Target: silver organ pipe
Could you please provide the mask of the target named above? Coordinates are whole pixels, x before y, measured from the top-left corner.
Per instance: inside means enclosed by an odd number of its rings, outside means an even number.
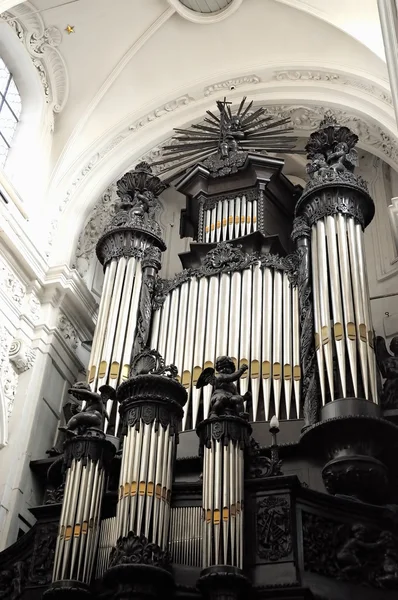
[[[265,420],[268,420],[270,407],[271,396],[272,352],[272,335],[273,323],[272,319],[273,311],[273,271],[266,267],[263,271],[263,284],[262,307],[263,322],[262,325],[262,375],[262,384],[264,403]]]
[[[361,225],[349,216],[337,214],[325,216],[312,226],[312,259],[315,342],[319,371],[319,377],[323,404],[341,397],[362,395],[367,399],[377,403],[377,388],[376,369],[369,301],[369,293],[366,275],[363,245],[363,233]],[[333,358],[335,354],[338,377],[334,378]]]
[[[338,367],[343,397],[346,397],[346,374],[345,351],[345,346],[342,309],[341,287],[338,258],[338,252],[336,226],[334,215],[325,217],[326,223],[327,247],[330,276],[330,286],[333,316],[333,327],[334,341],[336,350]]]
[[[283,289],[282,285],[283,279],[283,274],[279,271],[275,271],[274,276],[273,303],[273,309],[272,313],[273,319],[272,358],[272,374],[275,411],[276,417],[279,418],[280,410],[280,403],[282,387],[282,382],[281,378],[282,374],[282,320],[280,316],[280,310],[282,306],[282,299]]]
[[[252,309],[251,305],[252,301],[252,268],[247,268],[242,273],[242,288],[240,330],[239,367],[244,365],[249,366],[250,364],[251,328],[251,315]],[[242,396],[248,391],[249,381],[249,368],[240,379],[240,392]]]
[[[198,298],[199,283],[196,278],[192,278],[189,282],[189,293],[187,317],[187,322],[186,337],[184,351],[183,365],[182,384],[187,391],[188,395],[188,401],[185,407],[183,421],[183,430],[185,430],[191,402],[192,394],[193,360],[194,342],[196,324],[197,320],[196,318]]]
[[[223,214],[221,239],[223,240],[227,240],[228,238],[228,233],[229,211],[229,203],[227,199],[226,199],[222,201],[223,207],[222,212]]]
[[[321,322],[320,301],[319,276],[318,251],[312,251],[312,265],[313,287],[314,322],[315,347],[318,366],[319,379],[321,394],[321,399],[323,406],[326,402],[325,389],[324,359],[323,348],[321,341]],[[312,249],[317,249],[317,228],[313,226],[311,236]]]
[[[111,443],[105,440],[105,435],[103,434],[95,438],[88,437],[84,442],[84,452],[81,451],[81,436],[76,442],[73,438],[66,442],[64,459],[67,470],[65,481],[65,490],[54,559],[53,582],[66,579],[80,582],[87,585],[91,580],[96,552],[100,525],[100,518],[105,479],[105,472],[113,457],[115,449]]]
[[[156,544],[164,551],[168,546],[168,539],[172,478],[177,440],[177,428],[183,414],[182,407],[186,400],[186,392],[181,384],[170,378],[160,375],[151,375],[152,379],[143,386],[139,377],[134,377],[119,387],[118,393],[121,404],[122,419],[127,431],[124,441],[119,483],[119,490],[115,525],[116,539],[127,536],[131,532],[138,536],[144,535],[149,542]],[[157,403],[159,393],[164,395],[164,407],[161,412]],[[147,397],[149,385],[153,385],[154,403]]]
[[[206,210],[205,233],[205,243],[209,243],[210,241],[211,218],[211,212],[210,210]]]
[[[290,416],[292,394],[292,331],[287,328],[283,330],[283,378],[286,414],[288,420]],[[292,323],[292,307],[291,286],[287,274],[283,273],[283,323]]]
[[[247,200],[247,205],[246,228],[246,233],[249,234],[253,231],[252,213],[253,209],[253,202],[249,200]]]
[[[227,433],[228,425],[222,418],[203,422],[198,427],[198,433],[203,454],[203,488],[202,501],[203,505],[202,522],[202,568],[220,564],[235,566],[242,569],[243,563],[243,521],[244,499],[243,479],[244,461],[244,447],[248,443],[250,427],[245,421],[241,420],[235,424],[239,431],[235,436]],[[226,435],[224,439],[217,435],[213,429],[216,422],[216,429],[222,428]]]
[[[233,239],[234,237],[235,211],[235,200],[230,198],[229,202],[229,206],[228,227],[228,239]]]
[[[253,406],[253,421],[257,421],[257,414],[260,391],[261,348],[262,305],[263,283],[260,264],[253,265],[253,291],[251,313],[252,313],[251,332],[251,346],[250,369],[250,378]]]
[[[208,294],[208,279],[204,277],[199,280],[198,303],[196,321],[198,324],[195,331],[194,342],[193,369],[192,380],[192,428],[195,428],[198,415],[200,396],[200,390],[196,388],[196,384],[202,371],[205,360],[204,355],[204,346],[206,333]]]
[[[202,563],[201,551],[202,541],[202,508],[198,506],[185,506],[181,507],[172,507],[170,521],[170,534],[169,551],[171,555],[172,562],[175,564],[200,567]]]
[[[241,216],[240,221],[241,223],[240,236],[242,236],[246,235],[246,216],[247,208],[246,197],[242,195],[241,204]]]
[[[104,276],[103,291],[101,297],[96,327],[95,329],[90,357],[88,368],[89,378],[89,383],[92,384],[97,376],[97,371],[100,360],[101,351],[103,343],[103,338],[105,334],[111,300],[116,272],[117,264],[116,258],[114,259],[106,266]]]
[[[328,380],[330,397],[334,399],[334,384],[333,361],[333,351],[331,331],[330,300],[329,290],[328,269],[326,243],[326,235],[324,222],[321,218],[316,224],[317,230],[317,239],[318,245],[316,250],[318,254],[319,268],[318,276],[319,276],[320,293],[321,339],[320,343],[322,344],[324,354],[326,371]]]
[[[335,216],[337,223],[338,242],[341,279],[342,299],[344,318],[344,327],[349,365],[355,396],[358,396],[357,361],[356,335],[355,320],[353,302],[351,281],[349,263],[349,256],[345,220],[344,216],[339,214]]]
[[[211,276],[209,279],[207,316],[204,349],[204,353],[205,359],[204,364],[204,368],[214,368],[216,356],[218,353],[218,346],[216,351],[216,339],[218,345],[219,334],[217,327],[220,322],[221,314],[224,309],[221,303],[219,305],[219,281],[218,276]],[[209,411],[210,403],[210,399],[212,391],[211,386],[206,386],[203,390],[203,418],[207,418]]]
[[[213,243],[215,242],[216,228],[216,227],[217,210],[215,206],[211,211],[211,216],[210,235],[210,242]]]
[[[258,224],[257,220],[257,216],[258,204],[256,199],[254,199],[252,205],[252,219],[253,231],[257,231]]]
[[[234,229],[234,238],[238,238],[240,235],[241,212],[241,199],[242,198],[238,197],[235,200],[235,215],[234,224],[235,222]]]
[[[251,391],[253,420],[269,419],[272,401],[275,405],[275,412],[285,418],[298,418],[300,411],[300,396],[301,376],[299,338],[299,321],[297,288],[290,283],[287,275],[280,270],[263,266],[259,262],[244,270],[201,277],[191,276],[169,292],[154,322],[152,342],[158,340],[157,349],[166,355],[167,363],[174,362],[182,375],[180,380],[188,393],[189,399],[184,411],[183,430],[196,427],[200,404],[202,399],[204,419],[208,414],[212,387],[206,386],[203,390],[196,389],[196,383],[202,370],[209,367],[214,368],[216,356],[227,354],[232,358],[237,368],[245,363],[249,368],[239,382],[241,394]]]
[[[113,374],[111,370],[111,365],[112,351],[115,339],[115,333],[117,324],[126,268],[126,257],[121,257],[118,262],[111,302],[107,326],[104,341],[98,377],[98,387],[103,385],[110,379],[110,375]]]
[[[217,203],[216,212],[216,240],[217,244],[221,239],[222,227],[222,217],[223,205],[222,201]]]

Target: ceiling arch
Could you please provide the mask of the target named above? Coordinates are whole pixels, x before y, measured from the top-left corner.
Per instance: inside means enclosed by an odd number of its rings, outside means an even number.
[[[326,107],[330,107],[336,114],[339,121],[353,128],[360,138],[360,147],[382,158],[394,168],[398,169],[398,144],[391,101],[383,88],[377,86],[361,89],[360,84],[370,83],[353,79],[354,84],[350,86],[345,82],[349,74],[339,73],[339,79],[330,80],[331,73],[317,70],[292,71],[286,68],[277,72],[271,82],[258,82],[250,76],[235,78],[235,82],[240,84],[230,97],[236,105],[243,95],[249,95],[257,105],[266,105],[272,113],[290,116],[297,136],[306,137],[317,127]],[[63,232],[68,232],[68,236],[78,234],[95,201],[106,187],[143,157],[150,160],[158,157],[160,145],[169,138],[174,127],[182,127],[201,120],[206,109],[213,108],[215,99],[224,95],[223,82],[209,84],[206,88],[218,90],[196,99],[190,92],[132,121],[125,121],[124,127],[107,137],[84,167],[75,174],[76,179],[60,193],[56,214],[56,223],[58,244],[54,244],[51,253],[51,263],[68,262],[70,247],[66,248]]]

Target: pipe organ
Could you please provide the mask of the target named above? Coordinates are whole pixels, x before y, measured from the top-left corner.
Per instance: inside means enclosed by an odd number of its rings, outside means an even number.
[[[183,430],[196,427],[197,421],[208,416],[211,390],[206,387],[202,392],[195,387],[203,368],[214,367],[216,356],[227,355],[232,357],[237,367],[246,364],[249,368],[239,383],[242,395],[250,389],[252,396],[251,414],[254,421],[268,419],[274,414],[288,419],[300,417],[300,391],[301,371],[300,367],[298,293],[297,285],[291,280],[289,266],[283,259],[270,255],[260,257],[255,253],[246,256],[237,248],[221,245],[208,253],[196,273],[189,269],[176,277],[164,298],[163,305],[154,316],[151,337],[151,347],[157,347],[166,357],[166,362],[175,364],[181,374],[181,381],[188,394],[188,402],[185,408],[183,423]],[[230,272],[221,272],[227,268],[228,259],[234,265]],[[214,268],[210,265],[213,258],[220,263],[220,268]],[[239,264],[242,270],[232,270]]]
[[[299,589],[296,555],[303,556],[293,532],[302,525],[293,505],[302,488],[293,476],[282,476],[276,439],[278,419],[286,432],[298,427],[301,433],[288,444],[296,454],[316,455],[317,482],[321,475],[328,493],[339,496],[339,516],[347,496],[362,501],[358,524],[366,513],[365,502],[385,504],[388,498],[388,474],[383,447],[396,441],[397,427],[381,417],[364,247],[364,230],[373,217],[374,207],[364,181],[354,174],[357,136],[327,116],[307,143],[309,180],[304,191],[293,186],[282,173],[283,161],[238,145],[264,109],[247,114],[243,102],[234,117],[225,103],[219,103],[220,119],[213,126],[219,146],[211,153],[210,127],[196,126],[193,139],[207,137],[199,142],[202,161],[185,172],[174,186],[187,198],[181,213],[181,236],[193,238],[188,251],[179,255],[183,269],[170,280],[159,278],[161,252],[165,250],[156,219],[159,194],[165,186],[145,162],[118,181],[119,207],[96,250],[105,270],[104,285],[89,365],[89,381],[93,392],[106,384],[116,389],[116,398],[107,402],[110,424],[106,433],[119,438],[120,450],[112,467],[118,484],[101,522],[101,504],[106,477],[103,458],[79,450],[79,436],[66,441],[66,483],[55,556],[54,583],[75,579],[88,586],[93,572],[99,589],[107,588],[108,598],[169,598],[176,580],[180,596],[197,588],[203,598],[244,600],[251,577],[259,591],[279,587],[274,597],[282,596],[290,586],[299,599],[309,596]],[[319,504],[312,516],[316,525],[311,540],[319,538],[319,515],[327,504],[321,490],[312,499],[308,488],[303,503],[306,511]],[[251,438],[252,429],[263,436],[263,423],[273,416],[271,454]],[[92,429],[86,444],[105,444],[105,434]],[[343,562],[346,545],[342,541],[332,564]],[[261,121],[254,126],[252,144],[258,144]],[[351,501],[347,524],[357,509]],[[347,543],[352,543],[353,530],[347,529]],[[200,467],[195,448],[199,437]]]

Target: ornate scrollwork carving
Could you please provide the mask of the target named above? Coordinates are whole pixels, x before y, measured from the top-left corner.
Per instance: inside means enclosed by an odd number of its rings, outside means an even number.
[[[287,273],[293,284],[295,283],[296,274],[298,267],[299,256],[295,253],[284,257],[274,254],[245,253],[242,249],[242,245],[233,245],[228,242],[220,242],[217,246],[208,252],[202,260],[201,267],[195,268],[185,269],[170,280],[161,279],[157,279],[154,286],[153,303],[153,310],[159,309],[162,305],[166,297],[171,291],[184,283],[194,277],[200,278],[206,276],[216,275],[220,273],[229,273],[246,269],[255,264],[259,263],[263,267],[279,269]]]
[[[220,441],[223,445],[227,445],[231,440],[241,448],[245,448],[249,446],[250,442],[250,438],[251,428],[246,419],[237,416],[229,415],[223,415],[213,419],[208,419],[201,422],[198,427],[197,432],[200,439],[200,448],[206,447],[211,448],[211,440]]]
[[[104,234],[97,243],[96,251],[98,259],[104,265],[112,258],[123,256],[129,256],[142,257],[143,251],[134,244],[126,242],[126,234],[132,230],[139,235],[150,238],[160,248],[164,250],[165,246],[161,236],[161,229],[156,220],[156,215],[159,209],[159,201],[157,197],[167,186],[156,176],[152,173],[152,169],[148,163],[142,162],[137,165],[135,169],[126,173],[117,183],[117,194],[120,199],[115,212],[105,230]]]
[[[109,567],[114,567],[118,565],[124,565],[139,564],[150,565],[166,569],[170,569],[170,557],[168,552],[161,549],[157,544],[150,542],[143,534],[139,536],[131,532],[125,537],[120,537],[117,541],[116,546],[111,551]]]
[[[275,460],[273,456],[269,457],[261,453],[261,449],[258,443],[251,437],[248,453],[248,471],[247,475],[249,479],[265,478],[270,477],[278,476],[282,475],[281,467],[282,463],[280,459]]]
[[[354,170],[358,162],[357,152],[355,146],[358,141],[358,136],[347,127],[339,125],[332,113],[326,113],[324,119],[320,124],[319,129],[311,134],[306,147],[308,161],[307,172],[310,178],[305,188],[299,203],[300,207],[305,203],[305,214],[310,225],[325,216],[339,213],[348,214],[360,222],[363,227],[368,224],[374,213],[374,206],[369,194],[366,182],[359,176],[354,174]],[[327,188],[345,188],[344,194],[337,190],[330,193]],[[306,203],[308,196],[312,196],[310,202]]]
[[[278,561],[289,556],[292,551],[292,537],[290,513],[290,505],[288,497],[279,495],[270,495],[259,502],[257,506],[257,553],[263,559],[268,562]]]

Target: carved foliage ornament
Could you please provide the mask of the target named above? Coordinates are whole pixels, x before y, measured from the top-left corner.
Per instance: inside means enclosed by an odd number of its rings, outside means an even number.
[[[170,557],[168,551],[162,551],[158,545],[150,542],[143,534],[139,536],[130,531],[126,537],[120,537],[117,541],[116,545],[111,552],[109,566],[114,567],[118,565],[126,565],[139,564],[150,565],[166,569],[170,569]]]
[[[226,447],[231,441],[242,449],[248,447],[250,443],[250,438],[251,428],[248,422],[240,417],[229,415],[224,415],[214,419],[208,419],[200,423],[197,430],[200,440],[200,445],[201,451],[204,447],[211,448],[211,440],[219,442]]]
[[[311,513],[303,512],[303,536],[304,566],[305,570],[357,584],[392,589],[398,589],[398,539],[389,531],[383,531],[376,527],[361,523],[340,523]]]
[[[292,537],[290,511],[290,504],[288,496],[278,495],[269,495],[257,504],[257,555],[267,562],[274,562],[288,557],[292,552]]]

